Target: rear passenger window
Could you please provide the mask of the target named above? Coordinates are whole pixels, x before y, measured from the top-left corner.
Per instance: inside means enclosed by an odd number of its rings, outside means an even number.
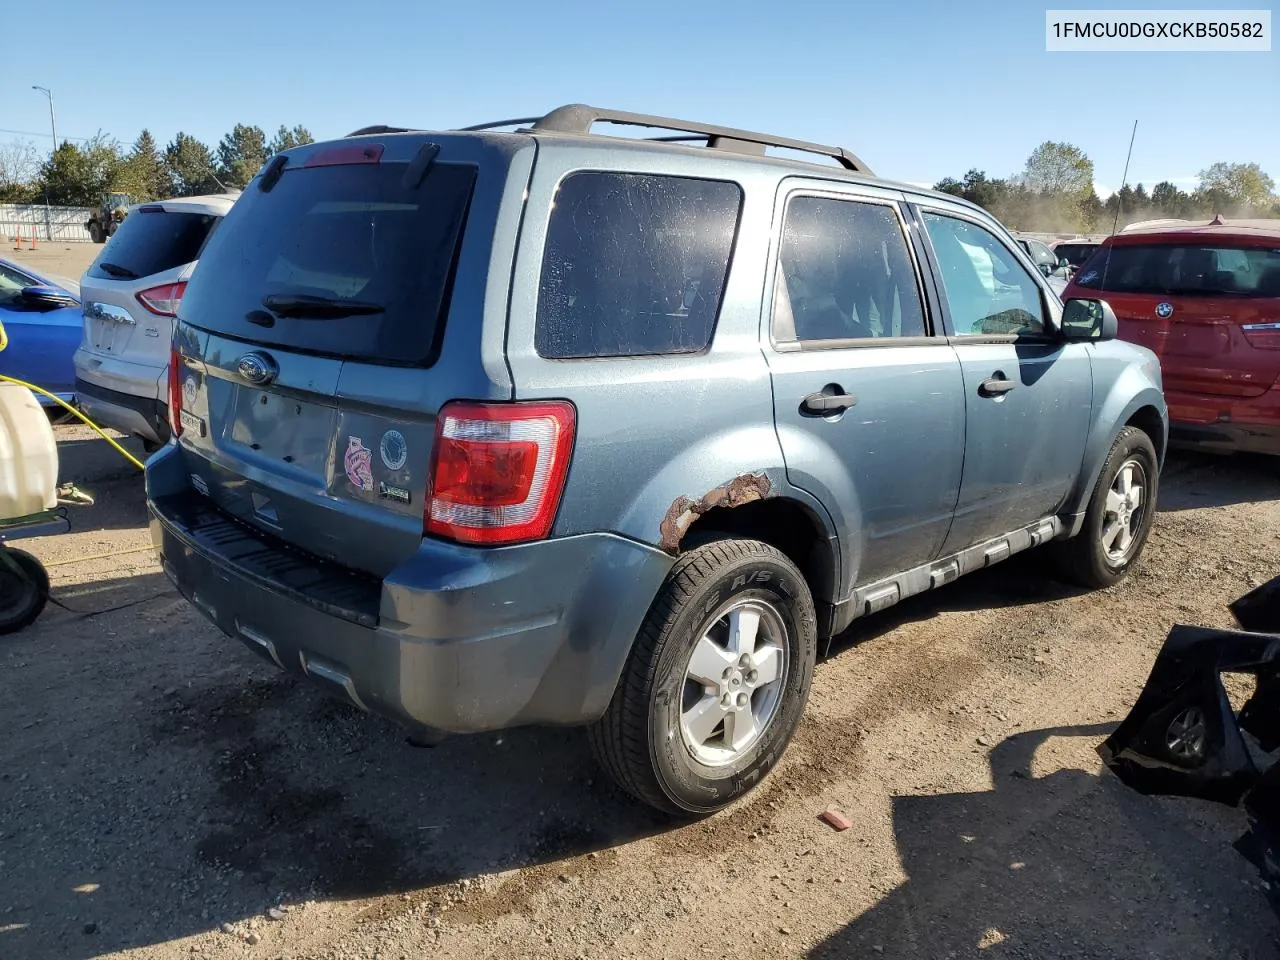
[[[584,172],[570,175],[561,184],[554,201],[543,260],[536,316],[535,347],[542,358],[565,359],[697,353],[709,346],[719,310],[739,216],[742,190],[734,183],[652,175]]]
[[[777,342],[840,340],[925,336],[926,328],[917,279],[899,217],[890,205],[849,200],[803,196],[790,199],[786,210],[773,307],[773,335]]]

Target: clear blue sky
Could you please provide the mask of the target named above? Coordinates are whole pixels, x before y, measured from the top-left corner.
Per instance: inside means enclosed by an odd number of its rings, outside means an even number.
[[[1214,161],[1257,161],[1280,182],[1280,43],[1269,53],[1046,53],[1043,10],[1071,4],[997,0],[983,5],[897,0],[869,5],[798,0],[727,3],[700,0],[573,3],[545,0],[524,3],[290,0],[184,2],[48,0],[7,5],[4,33],[9,39],[51,37],[48,56],[30,44],[0,72],[0,142],[14,138],[8,131],[48,131],[47,101],[30,84],[54,90],[59,137],[87,137],[101,129],[127,144],[146,126],[162,145],[181,129],[212,145],[237,121],[274,129],[301,122],[322,140],[374,122],[442,128],[543,112],[553,106],[578,101],[715,122],[848,146],[885,177],[928,183],[976,167],[998,177],[1017,172],[1034,146],[1047,139],[1075,142],[1095,161],[1095,181],[1107,190],[1119,186],[1133,120],[1140,120],[1129,181],[1187,180]],[[1261,7],[1259,0],[1217,4],[1193,0],[1196,9]],[[1116,7],[1132,9],[1163,6],[1122,0]]]

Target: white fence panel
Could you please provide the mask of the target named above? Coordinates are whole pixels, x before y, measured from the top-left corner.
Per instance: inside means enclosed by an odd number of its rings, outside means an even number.
[[[92,212],[91,208],[59,206],[46,207],[42,204],[0,204],[0,239],[29,244],[34,235],[36,242],[92,242],[85,224]]]

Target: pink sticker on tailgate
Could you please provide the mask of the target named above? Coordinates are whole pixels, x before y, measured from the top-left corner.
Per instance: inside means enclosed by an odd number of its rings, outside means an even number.
[[[374,483],[371,466],[372,462],[372,451],[362,443],[361,439],[356,437],[349,437],[344,460],[345,473],[350,483],[358,489],[371,492],[374,488]]]

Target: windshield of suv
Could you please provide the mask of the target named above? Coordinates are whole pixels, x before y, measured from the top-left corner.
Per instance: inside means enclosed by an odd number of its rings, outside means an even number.
[[[417,188],[402,185],[405,164],[360,163],[285,170],[269,193],[251,184],[207,246],[182,302],[181,317],[185,323],[229,337],[325,356],[407,365],[428,364],[434,346],[476,173],[474,166],[435,163]]]
[[[158,206],[151,210],[139,209],[123,221],[88,271],[89,276],[101,279],[135,279],[171,270],[196,260],[207,237],[220,218],[211,214],[191,212],[165,212]]]
[[[1109,292],[1204,296],[1280,297],[1280,245],[1276,249],[1178,244],[1152,244],[1148,245],[1121,245],[1101,249],[1075,280],[1082,287]]]

